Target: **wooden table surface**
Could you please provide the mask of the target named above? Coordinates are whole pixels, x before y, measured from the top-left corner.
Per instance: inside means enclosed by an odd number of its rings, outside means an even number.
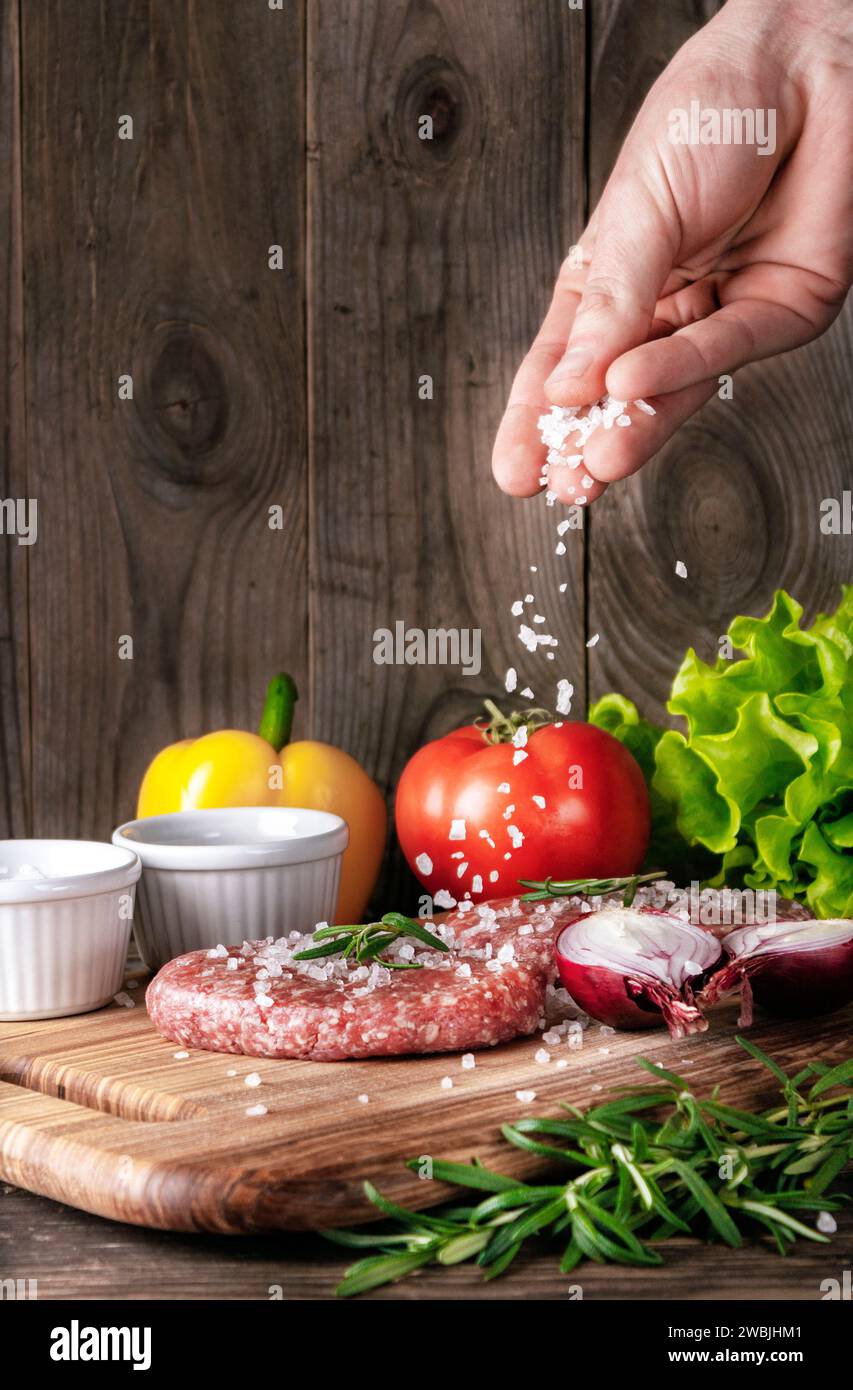
[[[265,1300],[277,1295],[286,1300],[329,1299],[349,1259],[319,1237],[288,1235],[257,1238],[191,1236],[144,1230],[103,1220],[5,1185],[0,1188],[0,1278],[37,1279],[39,1299],[178,1300]],[[665,1265],[651,1273],[643,1268],[585,1265],[570,1277],[559,1275],[554,1252],[525,1251],[504,1279],[485,1285],[472,1266],[425,1270],[408,1280],[364,1296],[374,1299],[566,1299],[570,1285],[581,1286],[585,1300],[820,1300],[823,1280],[838,1279],[853,1266],[853,1211],[840,1214],[837,1233],[830,1247],[802,1242],[783,1260],[770,1245],[759,1241],[736,1252],[678,1237],[667,1244]]]

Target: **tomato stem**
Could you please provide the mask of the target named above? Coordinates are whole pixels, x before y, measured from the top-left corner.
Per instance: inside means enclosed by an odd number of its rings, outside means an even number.
[[[486,724],[480,720],[475,721],[485,740],[492,744],[511,742],[521,727],[526,727],[529,734],[553,722],[553,717],[550,711],[540,708],[530,708],[505,715],[492,699],[486,698],[483,702],[490,719]]]
[[[295,683],[288,673],[279,673],[271,679],[267,687],[262,715],[259,728],[259,735],[267,741],[277,751],[284,747],[290,739],[296,702],[298,695]]]

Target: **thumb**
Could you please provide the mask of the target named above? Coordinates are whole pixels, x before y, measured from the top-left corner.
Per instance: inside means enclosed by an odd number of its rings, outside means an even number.
[[[624,352],[647,341],[652,324],[656,303],[674,262],[679,233],[636,176],[611,180],[603,196],[590,262],[565,353],[544,384],[548,400],[559,405],[586,404],[605,394],[605,376],[612,362]]]

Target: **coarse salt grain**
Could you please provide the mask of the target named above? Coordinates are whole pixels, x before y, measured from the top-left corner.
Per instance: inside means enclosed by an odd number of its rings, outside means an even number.
[[[556,712],[565,716],[570,713],[574,688],[571,682],[566,679],[560,679],[557,684]]]
[[[537,1094],[535,1090],[524,1089],[516,1091],[516,1099],[523,1104],[527,1104],[533,1102],[536,1098]]]
[[[600,635],[596,632],[586,643],[586,648],[591,648],[595,647],[598,643],[600,639]]]
[[[427,853],[423,852],[416,857],[415,863],[416,867],[421,874],[428,876],[433,872],[433,862]]]
[[[831,1213],[827,1211],[821,1211],[817,1218],[816,1224],[818,1231],[824,1234],[834,1234],[837,1230],[837,1222]]]
[[[259,1073],[255,1072],[251,1072],[244,1077],[244,1084],[249,1087],[254,1088],[260,1086],[262,1083],[262,1079]]]
[[[189,1058],[189,1052],[182,1050],[174,1052],[173,1056],[175,1060],[184,1060]]]
[[[462,1069],[467,1070],[475,1069],[476,1061],[473,1053],[467,1053],[462,1055],[461,1060]]]
[[[683,561],[677,560],[675,567],[675,574],[682,579],[687,577],[687,568]]]
[[[452,841],[462,841],[466,839],[466,821],[463,819],[452,819],[448,836],[448,839]]]
[[[551,1054],[544,1048],[539,1048],[534,1055],[535,1062],[539,1064],[545,1064],[549,1063]]]
[[[268,1113],[267,1107],[260,1103],[246,1108],[245,1112],[247,1116],[251,1117],[262,1116]]]
[[[515,668],[511,667],[506,671],[505,682],[505,688],[508,693],[512,693],[516,689],[517,683],[517,673]]]
[[[447,1090],[452,1089],[453,1085],[453,1080],[448,1076],[446,1076],[441,1079],[440,1085],[441,1089]]]
[[[357,1098],[358,1102],[362,1104],[367,1104],[369,1101],[369,1095],[366,1093],[360,1093]]]

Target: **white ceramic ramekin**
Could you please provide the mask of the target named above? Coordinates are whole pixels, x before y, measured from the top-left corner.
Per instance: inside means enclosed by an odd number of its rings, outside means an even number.
[[[147,966],[154,971],[175,956],[193,950],[282,935],[293,930],[310,931],[318,921],[331,920],[336,906],[342,856],[348,841],[347,824],[337,815],[309,809],[240,807],[179,812],[135,820],[119,827],[113,834],[113,844],[136,851],[143,865],[134,929],[139,952]]]
[[[97,841],[35,840],[0,840],[0,1021],[53,1018],[91,1011],[109,1002],[121,987],[132,921],[135,887],[142,868],[135,852]],[[18,879],[14,877],[24,866],[37,868],[46,877]]]

